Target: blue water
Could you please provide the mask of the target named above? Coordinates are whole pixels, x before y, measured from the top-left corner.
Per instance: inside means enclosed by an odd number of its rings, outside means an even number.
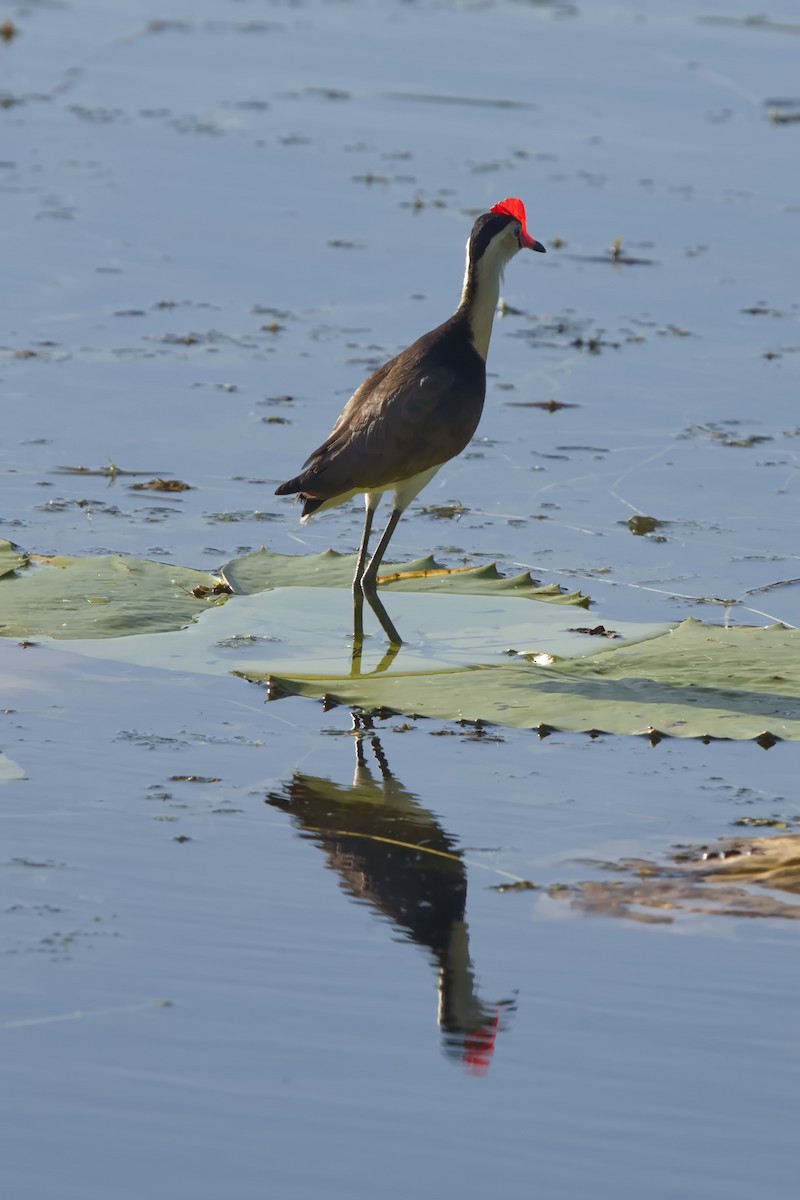
[[[0,245],[7,283],[0,297],[2,535],[40,553],[121,551],[209,569],[264,541],[282,553],[356,548],[362,515],[355,505],[303,529],[273,490],[318,442],[365,371],[448,314],[457,297],[471,215],[506,195],[521,195],[548,254],[512,263],[503,290],[512,312],[495,326],[486,412],[474,446],[442,472],[397,529],[396,556],[489,559],[595,594],[619,620],[721,619],[722,609],[697,600],[744,598],[730,620],[796,620],[796,587],[744,593],[797,576],[798,124],[770,124],[771,102],[797,98],[798,31],[791,4],[772,6],[774,28],[702,21],[696,5],[405,4],[166,1],[159,7],[101,1],[11,10],[19,36],[0,46]],[[583,915],[564,897],[488,890],[512,877],[548,884],[606,877],[597,861],[666,856],[675,843],[713,841],[743,815],[796,817],[793,748],[550,737],[387,719],[357,739],[348,713],[297,699],[270,704],[249,684],[81,660],[0,640],[0,747],[28,778],[2,784],[0,879],[3,1187],[15,1200],[198,1197],[546,1194],[614,1200],[686,1197],[781,1200],[794,1194],[796,923],[674,912],[665,925]],[[109,458],[125,469],[172,475],[195,485],[178,497],[129,491],[127,480],[53,474],[61,466],[102,468]],[[624,522],[637,511],[667,521],[657,537],[633,537]],[[456,521],[435,520],[420,507],[460,501],[469,511]],[[638,267],[597,262],[617,235]],[[749,11],[710,0],[703,15],[744,18]],[[553,399],[573,406],[552,413],[521,405]]]
[[[33,665],[3,724],[6,751],[27,768],[28,781],[4,786],[3,1002],[5,1174],[13,1196],[193,1193],[200,1195],[408,1194],[528,1187],[599,1196],[791,1195],[794,997],[797,981],[794,923],[674,913],[673,923],[655,926],[577,914],[565,899],[488,890],[515,875],[545,885],[599,875],[585,860],[662,854],[676,841],[712,839],[740,816],[793,811],[793,751],[680,744],[507,733],[502,741],[475,740],[437,723],[379,722],[380,752],[394,776],[385,782],[368,738],[357,786],[349,714],[290,700],[263,707],[261,692],[230,679],[202,692],[189,677],[92,664],[4,644],[4,664],[26,653]],[[481,1045],[437,1024],[440,965],[424,931],[456,921],[465,885],[468,945],[458,933],[450,978],[479,1027],[499,1026]],[[422,860],[401,850],[415,839],[448,858]],[[419,881],[420,860],[427,871],[428,923]],[[369,829],[385,843],[357,839]]]

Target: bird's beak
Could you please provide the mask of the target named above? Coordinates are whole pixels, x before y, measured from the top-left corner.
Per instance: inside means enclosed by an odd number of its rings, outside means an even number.
[[[521,246],[537,252],[546,253],[546,250],[543,244],[532,238],[525,232],[523,232],[520,240]]]

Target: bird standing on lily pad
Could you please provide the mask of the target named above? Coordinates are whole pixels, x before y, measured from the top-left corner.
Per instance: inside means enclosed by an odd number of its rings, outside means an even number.
[[[452,316],[375,371],[350,397],[327,439],[308,458],[299,474],[276,488],[276,495],[296,494],[303,502],[302,520],[364,493],[366,514],[352,587],[357,603],[365,596],[374,608],[392,644],[401,645],[400,637],[380,604],[376,609],[378,569],[403,511],[446,462],[462,452],[475,434],[483,409],[486,384],[485,366],[504,268],[521,248],[545,253],[544,246],[528,234],[523,201],[508,197],[477,218],[467,244],[466,267],[460,303]],[[371,558],[367,555],[375,511],[385,491],[393,495],[391,516]]]

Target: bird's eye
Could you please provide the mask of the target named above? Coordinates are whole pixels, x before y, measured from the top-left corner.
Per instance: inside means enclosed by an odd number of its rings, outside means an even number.
[[[518,241],[520,240],[522,229],[521,225],[518,222],[514,227],[514,234]]]

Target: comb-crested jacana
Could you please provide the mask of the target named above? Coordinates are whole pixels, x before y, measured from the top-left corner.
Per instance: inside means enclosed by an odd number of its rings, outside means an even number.
[[[378,569],[403,511],[444,464],[467,447],[478,426],[485,399],[485,365],[504,267],[521,248],[544,252],[544,246],[529,235],[522,200],[507,198],[476,219],[467,244],[466,267],[460,302],[453,316],[376,370],[350,397],[326,441],[308,457],[300,474],[277,487],[276,495],[297,494],[303,502],[302,520],[364,493],[366,513],[353,585],[354,596],[375,599]],[[374,512],[386,491],[393,493],[393,505],[388,524],[368,564],[367,557]],[[401,644],[392,624],[383,622],[392,643]]]

